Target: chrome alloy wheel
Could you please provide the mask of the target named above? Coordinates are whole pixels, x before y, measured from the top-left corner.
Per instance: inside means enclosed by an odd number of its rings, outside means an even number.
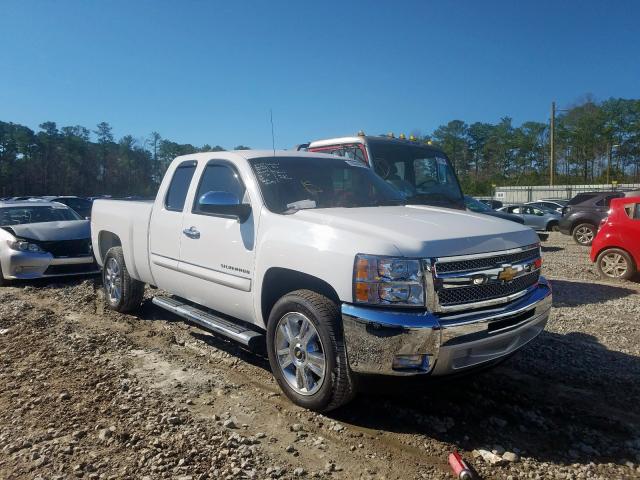
[[[604,255],[601,260],[601,268],[604,273],[609,277],[614,278],[621,278],[626,274],[628,269],[628,265],[626,259],[619,253],[612,252]]]
[[[112,304],[117,304],[120,300],[122,296],[122,286],[121,269],[115,258],[109,258],[105,270],[104,280],[105,290],[107,294],[109,302]]]
[[[579,243],[584,245],[588,244],[592,242],[594,238],[594,232],[590,227],[581,226],[576,231],[576,237]]]
[[[276,327],[275,344],[277,361],[285,379],[291,388],[297,393],[304,395],[312,395],[320,389],[324,381],[327,364],[323,346],[318,332],[312,322],[304,315],[298,312],[289,312],[280,319]]]

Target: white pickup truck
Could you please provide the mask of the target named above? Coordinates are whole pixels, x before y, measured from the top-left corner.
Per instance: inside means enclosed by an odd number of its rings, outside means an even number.
[[[406,197],[358,160],[307,152],[240,151],[201,153],[176,158],[167,171],[154,202],[95,200],[91,222],[94,253],[102,267],[107,306],[118,311],[132,311],[141,303],[145,283],[171,293],[153,298],[155,304],[207,329],[254,348],[265,341],[273,374],[286,395],[298,405],[324,412],[347,402],[355,393],[358,374],[412,375],[438,376],[495,364],[533,339],[544,329],[551,308],[551,288],[540,274],[541,252],[535,232],[518,224],[457,209],[425,205],[406,205]]]

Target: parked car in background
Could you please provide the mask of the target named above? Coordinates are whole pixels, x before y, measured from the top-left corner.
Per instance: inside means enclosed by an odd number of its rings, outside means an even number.
[[[464,195],[465,204],[466,208],[471,211],[477,213],[488,215],[494,217],[517,222],[517,223],[524,224],[524,219],[517,215],[512,214],[491,209],[491,208],[477,199],[468,195]]]
[[[629,279],[636,274],[640,265],[640,195],[635,197],[617,198],[611,200],[609,214],[602,222],[591,247],[591,260],[596,263],[600,275],[607,278],[620,279]]]
[[[540,208],[544,209],[553,210],[562,213],[563,209],[567,204],[569,200],[553,199],[543,199],[539,200],[525,203],[525,205],[529,205]]]
[[[62,204],[43,201],[10,201],[0,203],[0,285],[14,279],[29,279],[93,273],[98,273],[99,269],[95,262],[91,245],[89,221],[81,218],[76,212]]]
[[[496,210],[503,207],[504,206],[503,202],[497,200],[489,199],[477,199],[482,203],[483,203],[488,206],[492,209]]]
[[[524,224],[533,228],[539,232],[548,232],[556,230],[558,227],[561,217],[560,213],[553,210],[545,209],[523,204],[519,204],[500,208],[498,211],[509,213],[518,216],[524,220]]]
[[[571,199],[563,209],[563,215],[559,224],[559,228],[560,232],[566,235],[571,235],[576,243],[580,245],[587,246],[591,245],[598,231],[599,226],[601,222],[607,215],[611,200],[625,196],[624,192],[616,191],[610,191],[608,192],[587,192],[578,194]]]
[[[42,196],[41,198],[48,201],[61,203],[66,205],[72,209],[82,217],[88,220],[91,216],[91,213],[93,202],[88,199],[76,196]]]
[[[493,365],[529,343],[544,329],[551,309],[552,291],[541,273],[542,260],[538,238],[530,228],[459,209],[409,204],[403,195],[361,161],[316,153],[245,150],[241,151],[196,153],[176,158],[168,168],[154,202],[96,199],[92,219],[92,239],[98,263],[102,265],[106,305],[117,311],[132,311],[142,303],[145,282],[168,293],[154,297],[153,303],[203,327],[251,347],[266,344],[271,370],[282,391],[297,405],[325,412],[350,401],[357,389],[357,374],[444,376]],[[408,169],[417,163],[425,190],[434,183],[433,200],[439,202],[460,192],[452,189],[448,162],[435,160],[438,151],[400,149],[407,155],[390,157]]]

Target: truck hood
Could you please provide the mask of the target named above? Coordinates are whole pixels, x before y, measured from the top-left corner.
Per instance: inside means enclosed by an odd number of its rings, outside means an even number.
[[[439,257],[492,252],[539,243],[538,237],[532,229],[511,221],[466,211],[426,206],[412,206],[401,206],[361,208],[342,208],[302,210],[294,214],[297,219],[351,232],[367,238],[373,237],[393,244],[401,255],[411,257]],[[362,251],[361,253],[378,253]]]
[[[86,239],[90,238],[90,222],[87,220],[75,220],[71,221],[63,221],[36,223],[6,226],[2,228],[17,237],[28,240],[51,241]]]

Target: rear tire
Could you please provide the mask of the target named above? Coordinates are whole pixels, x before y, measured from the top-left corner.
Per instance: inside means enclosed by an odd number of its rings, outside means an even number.
[[[549,222],[547,226],[547,230],[553,232],[558,232],[559,230],[559,223],[555,221],[551,221],[553,222]]]
[[[601,277],[606,279],[627,280],[633,277],[637,271],[635,263],[629,254],[623,250],[615,248],[610,248],[601,252],[598,256],[596,262],[598,271]]]
[[[327,297],[309,290],[298,290],[285,295],[276,302],[269,316],[267,328],[267,350],[273,374],[281,389],[292,402],[304,408],[321,412],[326,412],[337,408],[351,400],[355,394],[355,387],[352,373],[349,369],[342,332],[338,305]]]
[[[105,297],[105,301],[108,308],[122,313],[132,312],[139,307],[142,301],[144,293],[144,283],[130,277],[124,259],[122,247],[119,246],[110,248],[105,257],[103,272],[103,282]]]
[[[588,223],[579,224],[573,229],[572,234],[574,240],[578,245],[587,246],[591,245],[597,233],[597,228],[595,225]]]

